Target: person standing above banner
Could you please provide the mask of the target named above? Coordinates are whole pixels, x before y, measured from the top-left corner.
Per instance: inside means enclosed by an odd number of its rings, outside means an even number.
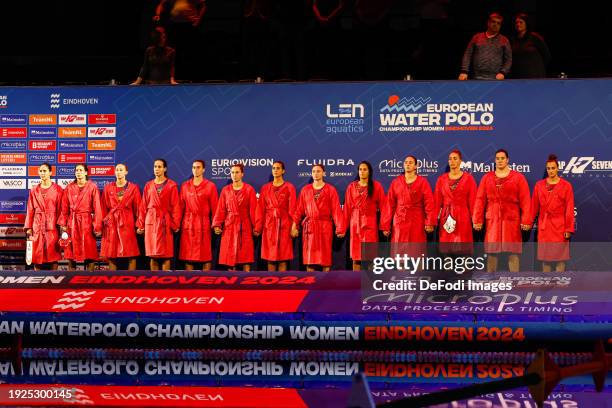
[[[231,166],[231,175],[232,183],[223,188],[218,203],[213,221],[213,228],[217,235],[222,234],[219,258],[219,264],[228,266],[230,270],[235,270],[240,264],[244,271],[251,271],[251,265],[254,261],[254,243],[253,239],[257,199],[256,192],[252,186],[243,182],[244,170],[244,165],[239,163]]]
[[[171,270],[171,260],[174,256],[174,238],[173,233],[179,232],[181,217],[181,209],[176,182],[167,177],[167,162],[163,159],[159,158],[154,161],[154,178],[145,185],[137,223],[138,233],[145,234],[145,248],[146,256],[150,257],[150,270],[159,270],[161,265],[161,270]]]
[[[448,156],[449,172],[442,175],[437,180],[434,192],[434,214],[439,214],[438,232],[439,236],[439,251],[444,254],[471,254],[473,250],[472,214],[476,197],[477,185],[472,175],[461,170],[462,156],[460,150],[453,150]]]
[[[268,271],[286,271],[289,263],[293,258],[293,241],[291,236],[292,216],[295,210],[296,200],[296,190],[292,184],[284,180],[285,166],[282,161],[275,161],[272,166],[272,173],[274,180],[262,186],[257,206],[255,229],[255,235],[262,234],[261,249],[261,257],[268,261]]]
[[[546,163],[547,178],[537,182],[534,189],[531,205],[531,214],[534,219],[538,215],[537,230],[537,238],[538,244],[537,259],[543,262],[543,271],[548,272],[552,270],[551,263],[555,262],[555,271],[560,272],[565,271],[565,261],[570,260],[569,240],[574,232],[575,217],[574,212],[574,197],[572,185],[567,181],[559,177],[558,173],[559,167],[556,155],[550,155]]]
[[[44,163],[39,166],[38,171],[41,182],[30,190],[27,205],[27,211],[24,226],[26,235],[32,246],[32,256],[28,263],[33,263],[36,271],[48,267],[52,270],[58,270],[58,262],[61,258],[61,249],[58,243],[59,237],[58,222],[61,212],[63,190],[56,184],[51,182],[52,168],[50,164]]]
[[[368,259],[362,252],[362,243],[366,242],[373,243],[378,242],[378,215],[384,207],[385,203],[385,194],[382,185],[377,181],[373,180],[373,172],[371,164],[366,161],[362,161],[358,167],[358,174],[357,179],[348,185],[345,195],[344,209],[345,217],[345,222],[350,231],[350,256],[352,260],[352,266],[354,271],[361,271],[361,263]]]
[[[495,154],[495,161],[496,169],[488,173],[482,178],[477,193],[473,216],[474,230],[481,231],[486,214],[485,237],[485,251],[488,255],[487,260],[487,270],[492,273],[498,269],[498,253],[509,252],[508,265],[510,272],[518,272],[520,267],[520,260],[519,256],[522,252],[522,239],[521,230],[527,231],[531,228],[530,201],[530,195],[528,183],[522,174],[508,167],[509,157],[507,151],[500,148]]]
[[[84,261],[86,270],[93,271],[98,257],[96,238],[102,236],[102,229],[103,211],[98,188],[94,183],[88,180],[88,168],[86,164],[76,164],[75,169],[75,180],[65,188],[62,200],[62,211],[58,223],[61,227],[62,231],[68,234],[64,251],[64,258],[69,260],[69,270],[75,270],[76,262]]]
[[[344,216],[341,209],[337,192],[333,186],[324,182],[325,170],[323,164],[315,164],[312,168],[312,174],[313,182],[302,188],[293,217],[292,236],[296,238],[299,234],[298,224],[302,227],[303,261],[308,271],[314,271],[316,266],[320,266],[324,272],[330,271],[332,263],[332,243],[335,223],[335,233],[338,238],[343,238],[345,234]]]
[[[136,258],[140,255],[136,234],[136,221],[138,217],[141,201],[140,188],[134,183],[130,183],[126,178],[128,171],[127,165],[120,163],[115,166],[116,182],[106,184],[103,191],[102,204],[106,214],[103,221],[102,243],[100,256],[108,261],[110,270],[116,270],[118,258],[127,259],[128,263],[127,270],[136,270]]]
[[[202,263],[202,270],[208,271],[212,269],[211,228],[211,219],[216,210],[218,199],[217,187],[214,183],[204,178],[205,164],[203,160],[194,160],[192,164],[192,171],[193,177],[182,184],[180,191],[180,199],[183,212],[179,259],[185,261],[185,270],[194,270],[194,263]]]
[[[418,166],[416,157],[409,155],[404,159],[404,173],[393,180],[388,191],[386,204],[380,222],[380,228],[386,237],[391,236],[392,249],[392,255],[399,254],[406,254],[419,257],[426,253],[427,233],[433,232],[435,223],[434,202],[432,191],[428,181],[423,177],[417,175]]]

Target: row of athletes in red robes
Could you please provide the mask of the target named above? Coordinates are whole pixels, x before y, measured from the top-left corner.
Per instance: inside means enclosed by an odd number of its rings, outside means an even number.
[[[381,184],[373,180],[371,164],[363,162],[358,166],[359,179],[348,186],[342,211],[335,187],[323,182],[324,168],[320,165],[312,166],[313,183],[304,187],[296,201],[296,189],[283,179],[284,163],[275,162],[272,171],[275,180],[263,186],[258,201],[254,188],[243,182],[244,168],[240,164],[231,168],[232,184],[224,187],[218,200],[215,184],[203,178],[204,161],[194,161],[194,177],[182,185],[179,193],[177,184],[166,177],[167,166],[163,158],[154,162],[155,179],[146,184],[141,198],[138,186],[126,181],[127,167],[120,163],[116,169],[117,182],[106,185],[101,201],[96,185],[86,180],[87,167],[79,164],[75,169],[76,180],[63,191],[59,187],[45,188],[45,165],[41,166],[41,184],[31,191],[25,227],[34,243],[34,264],[54,262],[60,259],[55,224],[71,233],[71,243],[65,248],[65,258],[72,260],[92,260],[98,257],[95,245],[95,234],[102,235],[101,256],[112,261],[121,258],[135,259],[139,253],[134,230],[145,234],[146,255],[150,257],[152,269],[169,268],[169,259],[174,256],[173,233],[181,230],[180,258],[189,264],[202,263],[204,269],[209,269],[212,258],[210,241],[211,229],[222,235],[219,264],[247,269],[254,260],[253,236],[262,235],[262,258],[268,260],[270,269],[284,270],[293,256],[292,236],[303,235],[303,261],[310,270],[317,264],[327,271],[331,265],[331,246],[334,233],[342,238],[348,226],[351,235],[350,254],[356,270],[361,265],[361,242],[377,242],[379,228],[395,243],[424,243],[428,233],[439,223],[441,245],[472,243],[472,228],[480,230],[486,218],[486,251],[493,254],[501,252],[521,253],[521,229],[529,230],[534,215],[540,213],[538,241],[563,243],[556,251],[539,251],[540,260],[561,262],[569,258],[568,238],[573,231],[573,195],[570,184],[556,175],[552,182],[538,181],[531,202],[527,182],[521,174],[507,168],[508,153],[500,149],[496,154],[496,170],[484,176],[478,190],[471,174],[460,171],[461,153],[454,150],[449,156],[450,172],[438,178],[434,195],[426,179],[417,175],[417,159],[409,155],[404,162],[405,174],[394,179],[386,197]]]

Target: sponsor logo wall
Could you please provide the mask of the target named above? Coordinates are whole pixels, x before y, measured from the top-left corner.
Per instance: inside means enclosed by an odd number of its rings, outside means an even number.
[[[418,158],[421,173],[434,188],[437,178],[447,170],[447,154],[454,149],[462,150],[465,170],[474,174],[477,181],[494,167],[494,151],[500,147],[509,150],[511,167],[526,174],[531,189],[544,175],[546,157],[551,153],[558,155],[561,175],[573,183],[579,217],[575,240],[611,241],[612,236],[612,112],[609,96],[612,92],[612,80],[564,81],[457,82],[315,83],[311,84],[215,85],[182,87],[4,88],[0,90],[0,213],[18,213],[25,210],[28,188],[39,178],[33,168],[46,161],[56,165],[53,178],[64,186],[73,178],[73,166],[83,161],[92,166],[92,179],[101,186],[113,179],[112,166],[121,161],[129,165],[129,179],[143,186],[152,176],[152,160],[160,156],[168,161],[168,175],[180,184],[191,176],[191,164],[194,159],[206,160],[206,177],[215,182],[219,190],[229,182],[231,164],[245,164],[245,181],[258,189],[271,179],[270,170],[273,161],[282,160],[286,166],[285,178],[299,189],[309,182],[312,164],[325,164],[327,181],[336,187],[343,202],[345,188],[357,175],[357,167],[363,159],[371,163],[377,180],[387,189],[393,178],[403,173],[403,160],[408,153]]]

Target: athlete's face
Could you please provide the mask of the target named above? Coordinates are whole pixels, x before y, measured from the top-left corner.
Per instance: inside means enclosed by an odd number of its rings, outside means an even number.
[[[165,175],[166,167],[165,167],[163,162],[158,160],[157,159],[154,163],[154,175],[157,177],[161,177]]]
[[[448,160],[449,168],[452,170],[454,170],[459,169],[462,161],[458,153],[451,153],[449,156]]]
[[[272,175],[275,179],[284,175],[285,171],[280,163],[274,163],[272,166]]]
[[[198,178],[202,177],[202,176],[204,172],[204,166],[199,162],[193,162],[192,167],[192,173],[194,177]]]
[[[508,158],[504,152],[498,152],[495,156],[496,169],[501,170],[503,170],[507,167],[508,163]]]
[[[415,172],[417,168],[417,164],[414,158],[409,156],[405,158],[404,163],[404,169],[406,173],[408,173]]]
[[[86,180],[87,172],[83,166],[81,165],[79,165],[75,167],[75,178],[79,181],[81,181]]]
[[[322,168],[319,166],[315,166],[312,168],[312,172],[311,174],[314,181],[320,181],[322,180],[324,176],[324,172]]]
[[[126,168],[123,164],[118,164],[115,168],[115,175],[117,180],[121,180],[125,179],[128,173],[127,169]]]
[[[51,172],[47,166],[45,165],[43,165],[38,168],[38,173],[41,180],[42,181],[48,181],[50,177],[51,173]]]
[[[231,178],[233,182],[238,182],[242,181],[243,175],[244,175],[240,167],[235,166],[231,168]]]
[[[547,162],[546,165],[546,169],[548,177],[552,178],[556,178],[558,174],[558,167],[556,163],[557,162]]]
[[[359,178],[362,180],[367,180],[369,176],[369,170],[366,164],[360,164],[358,170],[359,174]]]

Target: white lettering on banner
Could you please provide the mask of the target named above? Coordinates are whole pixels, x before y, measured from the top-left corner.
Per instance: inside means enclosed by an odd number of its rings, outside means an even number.
[[[0,334],[24,334],[24,322],[22,321],[10,321],[2,320],[4,321],[0,321]]]
[[[34,376],[91,375],[106,375],[110,376],[117,375],[135,375],[139,374],[139,365],[137,361],[131,360],[106,360],[101,362],[90,360],[31,360],[29,367],[29,375]]]
[[[291,339],[308,340],[359,340],[359,327],[329,326],[290,326]]]
[[[0,189],[6,190],[15,189],[26,189],[26,179],[0,179]]]
[[[100,393],[100,398],[107,400],[156,400],[179,401],[185,401],[189,400],[196,401],[224,401],[222,394],[207,394],[197,393],[193,394],[177,393],[163,393],[159,392],[155,393],[149,393],[142,392],[138,393]]]
[[[354,166],[355,164],[352,159],[345,159],[340,158],[336,159],[297,159],[297,166],[313,166],[319,164],[326,166]]]
[[[353,376],[359,372],[359,362],[307,362],[301,361],[299,362],[292,362],[290,366],[289,373],[290,376]]]
[[[331,106],[330,104],[326,104],[326,113],[328,118],[363,118],[365,110],[364,106],[360,104],[338,104],[339,113],[332,113]]]
[[[265,167],[272,166],[275,160],[271,158],[239,158],[235,159],[211,159],[211,167],[226,167],[231,166],[237,164],[242,164],[249,167]]]
[[[66,276],[56,276],[52,275],[46,276],[42,275],[36,276],[8,276],[0,276],[0,284],[25,284],[29,285],[34,284],[59,284],[63,282]]]
[[[5,177],[25,177],[27,173],[27,170],[25,166],[0,166],[0,176]]]
[[[104,297],[101,301],[102,304],[222,304],[224,301],[224,297],[160,297],[156,296],[152,297],[148,296],[128,297],[120,297]]]
[[[214,338],[223,339],[227,338],[234,339],[275,339],[283,335],[284,330],[282,326],[274,325],[227,325],[223,324],[217,325],[182,325],[160,324],[147,324],[144,328],[144,334],[148,337],[181,338]]]
[[[94,337],[100,335],[107,337],[136,337],[140,330],[138,324],[134,323],[127,324],[124,328],[121,323],[96,323],[76,322],[54,321],[30,321],[29,326],[30,334],[35,335],[81,336]]]
[[[202,361],[147,361],[144,366],[144,371],[146,375],[162,376],[177,375],[187,375],[224,376],[228,375],[253,376],[274,376],[283,375],[283,366],[277,363],[273,362],[229,361],[214,361],[210,362]]]

